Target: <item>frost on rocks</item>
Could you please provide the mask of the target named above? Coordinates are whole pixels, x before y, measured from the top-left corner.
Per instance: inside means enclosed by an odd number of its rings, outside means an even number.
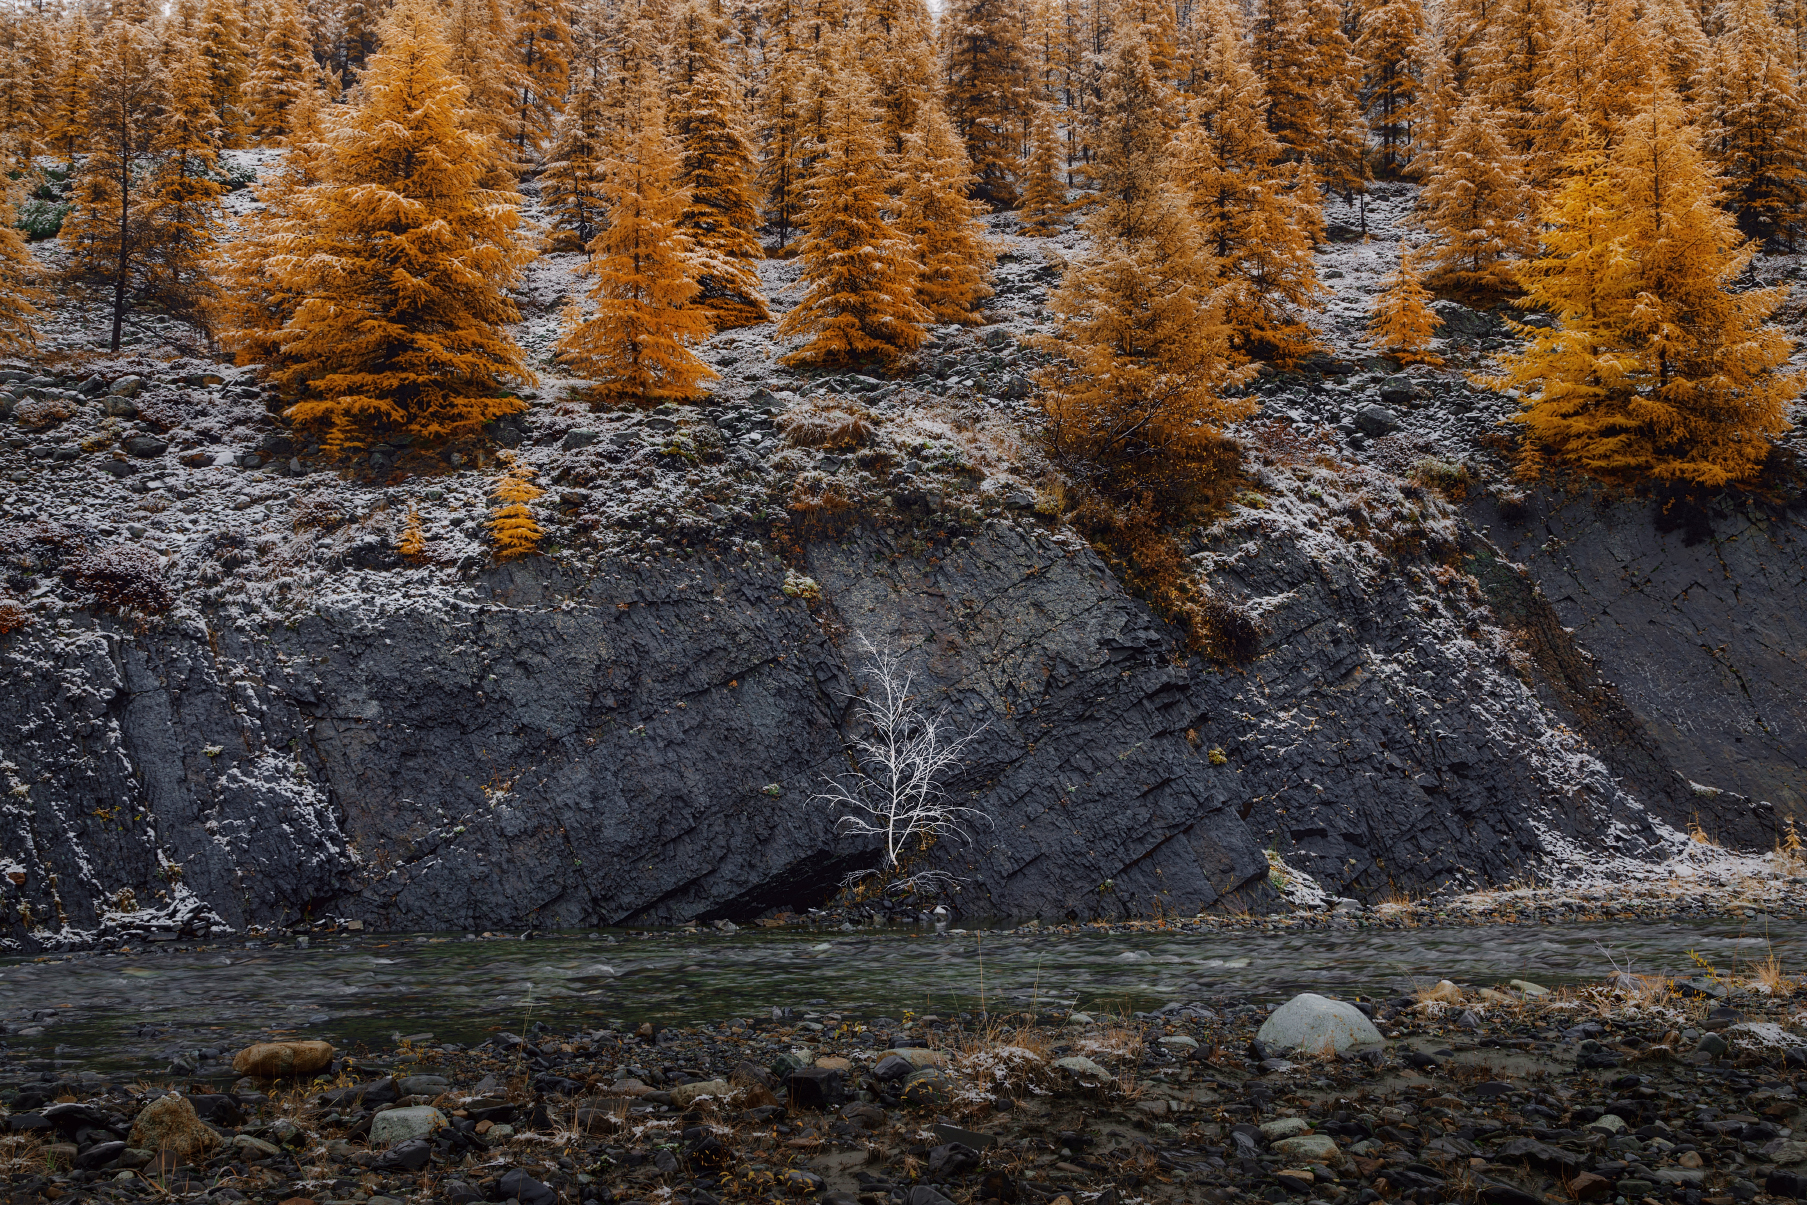
[[[3,902],[39,944],[84,944],[106,933],[201,933],[377,899],[492,900],[510,919],[542,905],[497,866],[463,850],[480,831],[531,834],[546,815],[533,792],[578,772],[585,740],[656,730],[664,716],[594,719],[523,759],[546,774],[473,764],[468,793],[415,791],[424,758],[382,797],[396,856],[360,832],[308,735],[329,726],[404,745],[411,719],[387,712],[400,688],[520,707],[487,617],[524,616],[548,631],[656,604],[713,633],[745,619],[830,633],[843,618],[908,614],[965,711],[1011,717],[1019,727],[1002,769],[1046,739],[1037,699],[1114,659],[1149,739],[1046,769],[1067,797],[1107,782],[1120,871],[1101,889],[1089,837],[1070,851],[1039,829],[987,871],[1000,891],[1023,866],[1086,880],[1073,907],[1140,909],[1175,886],[1159,859],[1198,837],[1140,784],[1177,781],[1240,843],[1207,877],[1188,853],[1196,900],[1278,877],[1296,907],[1373,894],[1393,881],[1452,890],[1509,882],[1528,867],[1567,882],[1728,883],[1736,856],[1690,846],[1680,816],[1544,692],[1550,666],[1523,621],[1522,574],[1462,518],[1462,489],[1505,489],[1504,463],[1488,441],[1516,403],[1467,382],[1512,342],[1498,316],[1444,307],[1443,369],[1382,362],[1366,343],[1366,309],[1409,238],[1413,188],[1383,184],[1357,209],[1328,205],[1337,238],[1321,249],[1324,356],[1249,382],[1259,412],[1233,432],[1247,450],[1247,485],[1222,515],[1185,538],[1198,581],[1263,632],[1259,660],[1234,670],[1177,660],[1166,628],[1121,624],[1120,596],[1083,538],[1059,521],[1059,488],[1041,454],[1029,336],[1053,332],[1047,304],[1063,264],[1088,252],[1082,233],[1025,239],[1010,214],[988,218],[999,255],[984,328],[939,326],[897,375],[784,370],[774,324],[798,299],[798,261],[772,258],[759,267],[775,322],[716,333],[699,351],[718,375],[700,405],[593,410],[553,354],[564,310],[582,289],[578,253],[543,255],[520,284],[517,337],[539,374],[522,410],[476,439],[434,450],[384,444],[336,464],[285,423],[255,367],[218,363],[198,331],[140,314],[120,355],[99,352],[104,298],[60,291],[45,321],[46,363],[0,366],[0,550],[6,562],[0,597],[31,620],[0,643],[18,729],[0,736]],[[114,548],[151,564],[175,601],[164,615],[93,613],[63,577],[63,557]],[[535,473],[543,556],[508,570],[493,564],[488,525],[502,449]],[[656,663],[662,626],[623,647],[532,649],[539,666],[576,659],[599,681],[631,657]],[[588,899],[595,865],[572,866],[547,899]],[[1399,427],[1370,436],[1356,420],[1386,390]],[[147,753],[125,748],[126,725],[167,734]],[[397,549],[412,513],[427,547],[412,560]],[[280,151],[225,156],[268,177]],[[226,199],[235,220],[258,204],[242,189]],[[54,239],[32,249],[50,267],[64,256]],[[131,854],[99,857],[101,832]]]

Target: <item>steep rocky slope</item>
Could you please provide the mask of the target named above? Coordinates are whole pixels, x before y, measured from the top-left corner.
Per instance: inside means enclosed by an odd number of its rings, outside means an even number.
[[[817,904],[872,858],[811,795],[843,761],[863,636],[905,650],[929,704],[983,729],[955,788],[992,819],[925,860],[959,878],[962,913],[1083,918],[1357,897],[1597,870],[1670,851],[1693,822],[1726,842],[1767,848],[1800,795],[1807,693],[1800,691],[1800,509],[1673,523],[1630,504],[1538,498],[1500,513],[1504,485],[1487,439],[1511,403],[1459,378],[1505,343],[1498,318],[1446,306],[1450,370],[1398,370],[1355,349],[1364,303],[1396,252],[1401,193],[1370,207],[1375,240],[1325,251],[1327,357],[1257,382],[1247,490],[1189,549],[1210,587],[1260,625],[1260,653],[1238,666],[1193,657],[1054,515],[1025,397],[1055,258],[1082,252],[1075,239],[1023,240],[1003,220],[993,326],[938,329],[906,380],[780,373],[768,330],[725,332],[707,350],[723,377],[707,406],[593,413],[549,377],[525,418],[429,454],[397,443],[337,466],[274,421],[252,375],[209,363],[87,358],[79,368],[1,367],[0,601],[0,895],[13,947],[336,916],[393,928],[487,928],[733,918]],[[483,524],[498,448],[539,474],[546,556],[495,567]],[[550,262],[529,299],[529,332],[550,329],[564,279]],[[162,615],[123,619],[94,600],[133,589],[171,594]],[[405,561],[395,543],[409,514],[419,517],[429,552]],[[768,286],[783,289],[796,265],[770,261]]]
[[[1533,496],[1523,517],[1508,523],[1478,507],[1507,555],[1527,566],[1578,643],[1592,651],[1651,739],[1660,746],[1692,798],[1725,816],[1747,812],[1764,828],[1791,814],[1807,827],[1807,617],[1799,603],[1807,594],[1807,529],[1799,502],[1793,508],[1723,503],[1705,507],[1601,497],[1583,492]]]
[[[932,856],[964,881],[957,904],[965,913],[1083,917],[1267,903],[1273,856],[1334,892],[1362,895],[1513,878],[1536,865],[1660,853],[1684,819],[1654,751],[1641,763],[1596,740],[1620,716],[1525,581],[1432,496],[1412,497],[1372,470],[1266,465],[1233,513],[1197,541],[1207,568],[1267,629],[1262,656],[1240,669],[1191,660],[1081,543],[1034,520],[995,518],[972,526],[903,513],[808,543],[791,569],[761,549],[602,562],[579,574],[545,559],[484,571],[455,590],[427,589],[418,571],[341,572],[343,588],[284,618],[211,602],[140,629],[51,605],[0,644],[0,723],[12,789],[2,808],[13,941],[35,943],[174,926],[269,924],[328,914],[395,928],[486,928],[730,918],[821,903],[846,871],[870,863],[870,848],[834,835],[832,814],[809,797],[837,761],[860,660],[854,633],[907,650],[928,699],[984,729],[956,786],[993,819]]]

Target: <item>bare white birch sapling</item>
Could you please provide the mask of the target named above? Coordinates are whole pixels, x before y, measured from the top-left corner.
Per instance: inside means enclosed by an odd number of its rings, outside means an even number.
[[[845,746],[854,768],[848,773],[828,780],[827,789],[813,796],[837,812],[836,832],[854,836],[876,836],[882,840],[882,863],[876,872],[890,879],[900,874],[903,858],[921,843],[949,836],[968,839],[964,825],[975,819],[990,823],[986,812],[954,803],[939,780],[959,765],[962,752],[984,730],[985,724],[955,736],[945,709],[933,715],[924,714],[911,690],[913,679],[896,651],[878,648],[862,634],[857,640],[867,655],[864,690],[855,709],[856,736]],[[944,882],[951,877],[936,870],[908,876],[900,881],[921,887]],[[875,872],[865,871],[849,877],[850,882]]]

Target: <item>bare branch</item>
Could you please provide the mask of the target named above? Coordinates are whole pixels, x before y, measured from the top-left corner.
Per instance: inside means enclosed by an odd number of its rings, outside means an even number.
[[[856,638],[868,657],[865,692],[856,695],[855,720],[861,731],[845,744],[854,766],[847,774],[827,779],[824,790],[812,796],[837,812],[836,831],[844,835],[881,837],[883,844],[879,873],[889,878],[899,873],[903,857],[923,842],[948,837],[969,840],[965,825],[975,820],[991,823],[985,811],[953,803],[940,780],[959,767],[962,752],[984,730],[985,724],[955,737],[945,709],[931,716],[923,714],[911,690],[913,680],[895,650],[878,648],[862,633]],[[924,886],[949,877],[940,871],[911,876],[911,882]]]

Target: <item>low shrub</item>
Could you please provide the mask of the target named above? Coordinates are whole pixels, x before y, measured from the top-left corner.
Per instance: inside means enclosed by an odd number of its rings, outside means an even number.
[[[863,446],[870,440],[873,429],[870,416],[858,407],[845,407],[832,404],[813,403],[788,410],[777,417],[776,423],[784,433],[786,441],[794,446],[834,450],[848,450]]]
[[[100,607],[116,611],[155,615],[167,611],[174,599],[163,581],[158,559],[146,550],[130,545],[117,544],[101,548],[73,552],[64,559],[62,574],[65,585],[79,593],[83,606]]]
[[[74,416],[78,412],[74,404],[62,399],[29,399],[17,405],[14,411],[14,419],[20,426],[33,430],[48,428]]]
[[[57,237],[66,218],[72,207],[69,202],[46,200],[34,197],[25,200],[18,208],[15,225],[31,242]]]
[[[340,500],[329,496],[315,495],[303,499],[296,507],[293,514],[293,527],[298,531],[308,528],[314,528],[324,531],[332,531],[346,524],[350,517]]]
[[[842,479],[811,471],[800,475],[794,482],[787,508],[793,522],[792,535],[801,542],[832,537],[844,531],[858,519],[856,505],[859,500],[850,493]]]
[[[15,600],[7,599],[0,602],[0,635],[5,635],[29,625],[32,621],[32,615],[26,608]]]
[[[1453,501],[1459,501],[1465,497],[1475,479],[1466,464],[1454,463],[1431,457],[1420,459],[1413,467],[1412,479],[1424,487],[1438,492]]]

